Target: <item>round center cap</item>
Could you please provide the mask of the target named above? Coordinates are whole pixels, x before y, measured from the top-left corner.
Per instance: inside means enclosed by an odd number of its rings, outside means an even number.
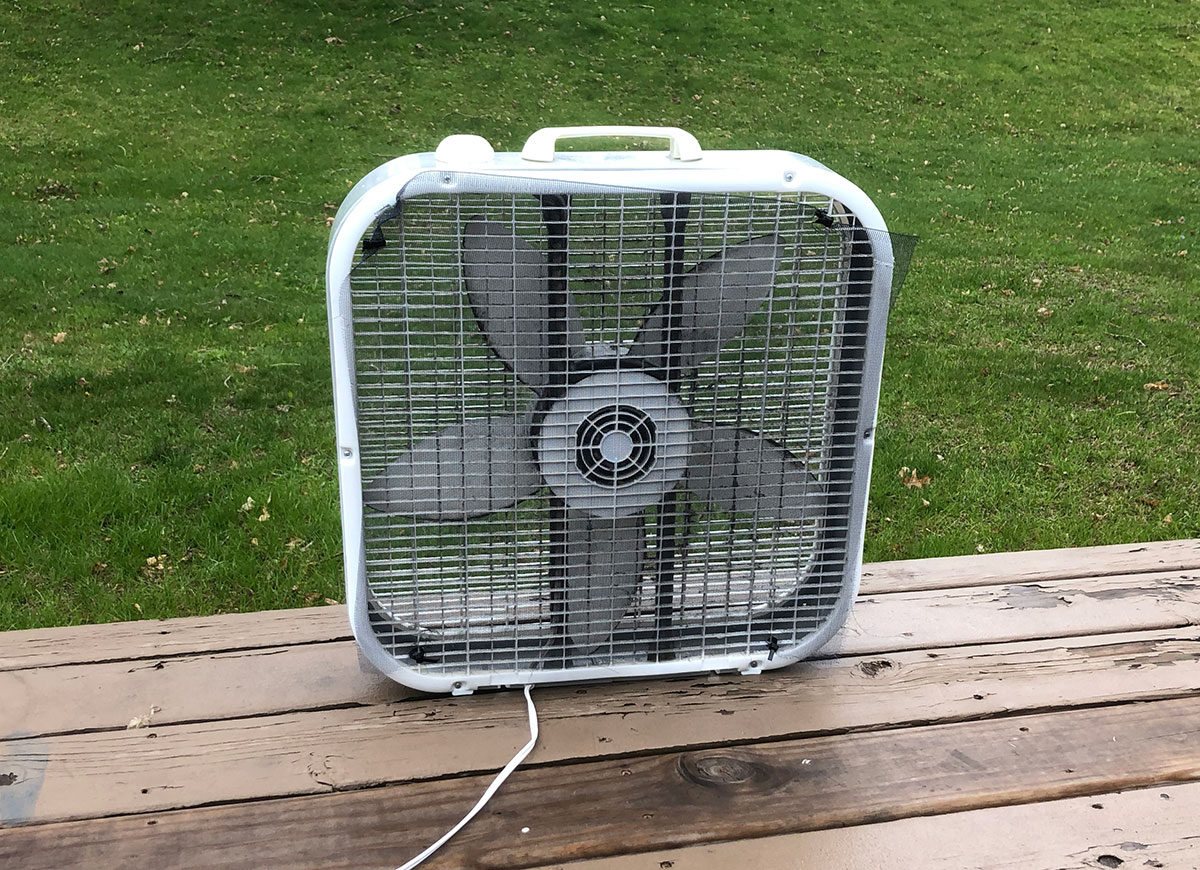
[[[688,411],[662,381],[642,371],[616,368],[597,372],[571,384],[563,396],[554,401],[541,418],[534,448],[543,480],[570,509],[605,518],[628,516],[660,500],[683,478],[692,454],[691,420]]]
[[[600,451],[605,460],[615,464],[624,462],[633,452],[633,442],[630,436],[622,431],[612,431],[604,435],[600,443]]]

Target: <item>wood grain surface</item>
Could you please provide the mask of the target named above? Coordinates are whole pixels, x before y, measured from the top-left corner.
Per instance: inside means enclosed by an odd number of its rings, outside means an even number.
[[[536,752],[479,817],[426,867],[578,867],[582,870],[727,867],[917,868],[1200,867],[1200,784],[1200,762],[1200,540],[1153,544],[922,560],[865,566],[862,594],[841,634],[812,661],[752,678],[711,675],[644,682],[537,688],[543,730]],[[26,868],[82,866],[127,868],[394,867],[437,837],[471,805],[495,770],[528,738],[523,700],[515,693],[483,693],[471,698],[421,697],[361,667],[341,606],[0,634],[0,865]]]
[[[353,641],[327,641],[222,652],[0,671],[0,736],[18,730],[30,736],[75,731],[122,727],[157,706],[154,724],[227,718],[396,700],[414,694],[372,672],[363,673]],[[963,644],[999,643],[1031,639],[1097,635],[1134,630],[1168,629],[1200,623],[1200,571],[1107,576],[1082,583],[1075,580],[916,592],[881,593],[860,598],[843,629],[819,655],[823,657],[880,654],[902,650],[934,649]],[[308,615],[324,617],[324,611],[294,611],[294,620]]]
[[[0,632],[0,669],[157,657],[202,652],[259,648],[351,638],[344,607],[334,606],[166,620],[143,620],[132,622],[7,632]],[[865,564],[861,590],[864,597],[879,593],[1094,577],[1126,573],[1200,570],[1200,539],[1074,549],[1031,551]]]
[[[1200,825],[1196,824],[1200,801],[1200,784],[1156,787],[1108,794],[905,819],[888,822],[639,853],[568,863],[563,870],[728,870],[735,867],[840,870],[1066,870],[1072,868],[1112,868],[1186,870],[1200,869]]]
[[[542,722],[537,763],[660,752],[683,745],[697,747],[967,719],[1015,712],[1186,696],[1200,691],[1200,628],[959,648],[813,661],[752,679],[728,676],[580,688],[535,689]],[[0,766],[38,767],[42,779],[36,808],[23,821],[51,821],[149,811],[269,796],[311,794],[498,769],[528,737],[524,700],[510,692],[465,699],[434,698],[347,708],[258,716],[252,722],[234,719],[11,740],[0,744]]]
[[[531,767],[512,778],[474,822],[424,866],[432,868],[522,868],[595,857],[881,822],[895,819],[1106,793],[1159,784],[1200,780],[1200,696],[1181,699],[926,726]],[[0,835],[0,860],[31,870],[68,866],[206,868],[392,868],[437,838],[473,803],[490,777],[470,776],[305,797],[271,799],[170,812],[16,827]]]

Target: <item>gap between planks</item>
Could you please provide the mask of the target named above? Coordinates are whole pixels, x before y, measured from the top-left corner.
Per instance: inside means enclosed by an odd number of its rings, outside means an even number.
[[[1180,726],[1200,719],[1200,697],[879,732],[848,734],[774,743],[528,769],[508,782],[485,811],[426,865],[431,868],[527,868],[573,860],[778,835],[1109,792],[1200,778],[1200,729]],[[490,777],[470,777],[308,797],[285,798],[171,812],[12,828],[0,840],[0,858],[28,870],[66,866],[158,866],[234,870],[274,866],[293,868],[391,868],[436,838],[471,804]]]
[[[543,728],[533,767],[583,760],[796,739],[824,734],[899,728],[1042,711],[1183,697],[1200,691],[1200,627],[1177,630],[900,653],[889,656],[818,660],[749,680],[731,677],[536,690]],[[528,736],[523,700],[511,692],[466,699],[435,698],[367,707],[0,742],[0,763],[31,783],[30,799],[5,811],[0,791],[0,819],[9,823],[39,823],[376,786],[381,784],[452,777],[497,768]]]
[[[154,620],[19,631],[0,633],[0,670],[245,649],[349,639],[350,635],[344,607],[325,607],[167,620]],[[1200,538],[1175,541],[952,557],[869,564],[864,567],[861,595],[1098,577],[1121,573],[1129,574],[1200,569]]]
[[[154,725],[200,721],[385,702],[414,694],[376,673],[362,671],[354,642],[345,641],[185,657],[0,671],[0,738],[19,732],[29,736],[123,728],[135,717],[148,717]],[[865,598],[856,605],[846,625],[818,657],[888,655],[899,651],[1172,628],[1200,623],[1200,578],[1184,572],[1157,574],[1121,575],[1090,580],[888,594]]]

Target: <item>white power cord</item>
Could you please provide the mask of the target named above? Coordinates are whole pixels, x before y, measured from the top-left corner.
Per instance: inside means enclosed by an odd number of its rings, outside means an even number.
[[[471,810],[454,826],[439,839],[414,858],[401,866],[396,870],[413,870],[438,850],[472,820],[486,805],[513,771],[520,765],[533,749],[537,741],[539,730],[536,710],[531,695],[531,685],[524,685],[524,695],[527,702],[530,733],[530,739],[498,774]]]

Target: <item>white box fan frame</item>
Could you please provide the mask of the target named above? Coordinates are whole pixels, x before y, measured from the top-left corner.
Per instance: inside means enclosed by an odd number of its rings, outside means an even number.
[[[371,666],[416,690],[459,694],[485,687],[719,671],[753,673],[794,662],[819,649],[842,625],[858,587],[884,338],[893,276],[893,247],[880,212],[861,189],[810,158],[784,151],[703,151],[692,136],[676,128],[585,127],[541,129],[519,153],[498,153],[480,136],[450,136],[434,152],[402,156],[375,169],[353,187],[334,219],[326,269],[347,600],[354,635]],[[669,151],[555,152],[561,138],[627,136],[668,139]]]

